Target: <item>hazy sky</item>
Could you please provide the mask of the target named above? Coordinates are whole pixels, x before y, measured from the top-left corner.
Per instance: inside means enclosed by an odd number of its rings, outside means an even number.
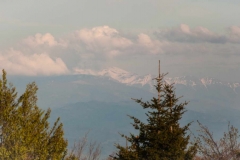
[[[98,70],[115,66],[126,70],[140,74],[156,73],[158,60],[161,59],[162,69],[163,72],[169,72],[171,76],[191,75],[200,77],[204,76],[208,76],[231,81],[240,81],[240,1],[238,0],[160,0],[96,0],[50,0],[32,1],[28,0],[14,1],[0,0],[0,68],[6,69],[9,74],[32,75],[72,74],[77,69],[91,69]]]

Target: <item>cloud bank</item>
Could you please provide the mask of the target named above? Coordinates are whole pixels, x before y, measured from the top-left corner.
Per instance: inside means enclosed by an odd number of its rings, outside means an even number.
[[[10,74],[23,75],[28,75],[33,76],[42,75],[63,74],[64,74],[68,73],[68,69],[64,62],[59,58],[54,59],[56,60],[51,59],[46,53],[26,55],[21,52],[22,51],[18,51],[11,49],[4,53],[0,54],[0,68],[5,68]]]
[[[173,28],[161,29],[146,33],[139,33],[134,35],[128,36],[114,28],[107,26],[102,26],[91,28],[80,29],[61,37],[56,37],[50,33],[42,34],[38,33],[25,38],[9,49],[0,51],[0,68],[4,68],[11,74],[32,75],[30,76],[45,75],[49,75],[72,74],[76,68],[85,69],[93,69],[105,67],[112,61],[119,64],[130,63],[137,57],[142,62],[145,58],[155,60],[158,56],[172,57],[174,63],[179,63],[193,65],[197,63],[202,64],[203,62],[208,65],[216,64],[235,65],[240,64],[239,56],[240,46],[240,26],[232,26],[228,28],[225,34],[219,34],[201,26],[194,28],[182,23],[180,26]]]

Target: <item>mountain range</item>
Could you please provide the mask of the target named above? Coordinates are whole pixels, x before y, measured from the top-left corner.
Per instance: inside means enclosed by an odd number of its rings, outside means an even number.
[[[150,74],[143,76],[137,75],[116,67],[112,67],[112,68],[101,70],[103,71],[96,71],[89,69],[84,70],[82,69],[75,69],[75,74],[86,75],[98,76],[107,77],[118,82],[128,85],[139,85],[145,86],[143,85],[148,85],[152,86],[153,84],[153,80],[158,77]],[[197,85],[202,85],[206,87],[206,88],[210,85],[223,85],[228,86],[233,89],[240,87],[240,83],[238,82],[232,83],[234,82],[225,82],[212,78],[204,77],[206,78],[198,78],[191,76],[183,76],[181,77],[165,77],[165,81],[170,84],[172,83],[176,84],[180,84],[193,87]]]
[[[38,103],[39,107],[44,109],[51,108],[52,112],[51,121],[54,121],[59,116],[64,125],[65,133],[71,147],[75,140],[82,136],[90,130],[89,138],[103,143],[104,155],[115,150],[114,143],[125,143],[118,133],[124,133],[135,132],[130,125],[131,121],[126,115],[133,115],[144,120],[144,112],[138,104],[134,103],[130,98],[141,98],[145,101],[149,100],[157,94],[153,87],[155,83],[154,78],[158,76],[148,74],[144,76],[134,74],[116,67],[111,68],[99,71],[76,69],[74,74],[70,75],[48,76],[29,77],[25,76],[8,76],[9,81],[13,83],[16,87],[18,92],[22,93],[27,83],[35,81],[39,87],[38,96],[39,100]],[[180,124],[185,124],[193,121],[192,128],[194,134],[198,127],[196,121],[197,120],[208,126],[218,139],[226,128],[229,121],[236,127],[240,126],[239,120],[240,118],[240,83],[236,83],[223,81],[212,78],[202,78],[189,76],[175,77],[169,77],[165,76],[165,83],[174,83],[176,88],[176,96],[185,96],[179,101],[190,101],[186,108],[187,110],[182,119]]]

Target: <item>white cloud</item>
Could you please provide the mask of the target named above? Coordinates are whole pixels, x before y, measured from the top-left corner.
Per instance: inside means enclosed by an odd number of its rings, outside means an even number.
[[[182,31],[182,32],[187,34],[191,34],[191,31],[189,26],[185,24],[181,24],[180,27],[180,31]]]
[[[147,53],[148,52],[149,52],[153,54],[163,53],[163,52],[162,48],[161,48],[163,44],[159,41],[157,40],[153,40],[147,35],[142,33],[138,35],[138,39],[137,40],[140,46],[145,48]]]
[[[169,57],[165,59],[176,59],[173,61],[167,63],[173,64],[178,61],[185,65],[185,63],[191,65],[197,64],[201,65],[203,63],[211,65],[214,63],[220,63],[224,62],[224,56],[232,56],[235,64],[240,63],[240,62],[236,56],[239,56],[240,46],[237,44],[240,43],[240,27],[234,26],[230,27],[227,34],[217,34],[204,27],[200,27],[192,28],[187,25],[183,24],[178,27],[171,29],[159,30],[156,32],[148,33],[139,33],[134,35],[128,36],[109,26],[102,26],[77,30],[63,37],[57,38],[49,33],[30,36],[23,40],[14,47],[13,47],[7,51],[0,51],[0,67],[5,69],[13,74],[38,75],[69,74],[74,72],[74,68],[86,69],[101,69],[107,67],[111,67],[110,65],[125,64],[125,66],[131,66],[131,62],[135,59],[142,61],[146,60],[155,59],[161,57]],[[206,59],[214,59],[213,61]]]
[[[155,34],[158,38],[167,40],[172,41],[182,42],[187,43],[197,43],[201,42],[214,43],[226,43],[227,41],[227,37],[224,35],[220,35],[216,33],[212,32],[206,28],[201,26],[191,29],[188,25],[184,24],[181,24],[179,27],[170,29],[160,30],[156,32],[155,33]]]
[[[236,36],[240,37],[240,27],[238,26],[234,26],[230,27],[230,34],[236,35]]]
[[[125,38],[120,36],[118,31],[115,29],[111,28],[107,26],[103,26],[101,27],[97,27],[90,29],[84,29],[77,31],[76,32],[77,35],[80,40],[81,38],[81,41],[87,43],[85,44],[89,44],[94,43],[104,47],[104,46],[109,45],[109,46],[123,48],[128,46],[131,45],[131,41]]]
[[[240,43],[240,27],[238,26],[232,26],[230,27],[229,28],[229,41],[235,43]]]
[[[38,75],[46,75],[65,74],[69,72],[68,69],[62,59],[58,58],[54,60],[51,58],[45,53],[40,54],[24,55],[21,51],[17,51],[13,49],[12,49],[0,54],[0,68],[4,69],[10,74],[18,74],[35,76]]]
[[[97,27],[90,29],[82,29],[74,32],[74,39],[72,39],[73,44],[81,45],[81,48],[80,46],[76,47],[82,50],[82,49],[88,52],[91,52],[108,55],[117,55],[123,50],[131,46],[133,43],[132,41],[126,38],[121,36],[119,32],[115,29],[111,28],[107,26],[99,26],[101,27]]]
[[[35,47],[39,45],[47,45],[51,47],[54,46],[58,45],[58,43],[53,36],[49,33],[43,34],[43,35],[39,33],[38,33],[36,34],[34,35],[36,36],[30,36],[23,40],[24,43],[32,47]]]

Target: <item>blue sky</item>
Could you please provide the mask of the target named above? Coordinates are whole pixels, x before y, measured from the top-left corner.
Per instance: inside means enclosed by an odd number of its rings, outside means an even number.
[[[157,69],[157,60],[161,59],[163,71],[170,72],[170,76],[192,75],[201,77],[208,76],[231,81],[240,81],[240,1],[234,0],[214,0],[210,1],[202,0],[117,0],[100,0],[96,1],[90,0],[52,0],[32,1],[28,0],[18,1],[8,1],[4,0],[0,2],[0,68],[5,68],[9,74],[28,75],[34,76],[39,75],[72,74],[78,69],[89,69],[98,70],[115,66],[133,72],[140,74],[154,74]]]

